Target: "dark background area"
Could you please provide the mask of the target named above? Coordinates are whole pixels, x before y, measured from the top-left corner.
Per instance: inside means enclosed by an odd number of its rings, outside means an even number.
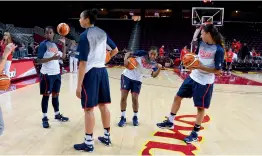
[[[262,2],[249,1],[243,2],[231,2],[223,1],[217,2],[203,3],[203,1],[191,1],[193,2],[185,1],[176,1],[172,2],[168,1],[154,2],[153,1],[149,2],[135,1],[133,2],[121,1],[110,2],[106,1],[104,2],[98,1],[38,1],[32,2],[28,1],[24,2],[18,1],[7,1],[3,2],[0,2],[1,9],[0,10],[1,17],[0,22],[7,24],[13,24],[17,26],[24,27],[32,27],[36,25],[43,26],[51,24],[57,24],[61,22],[68,22],[68,18],[79,18],[79,15],[83,10],[93,8],[97,8],[99,9],[104,8],[108,10],[113,9],[168,9],[172,10],[172,18],[182,18],[182,10],[191,10],[192,7],[221,7],[225,8],[225,20],[250,21],[262,21]],[[235,10],[239,10],[239,17],[233,17],[232,14]]]

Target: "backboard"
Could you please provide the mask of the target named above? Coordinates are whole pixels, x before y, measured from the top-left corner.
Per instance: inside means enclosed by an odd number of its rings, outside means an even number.
[[[199,26],[205,23],[211,23],[215,25],[216,26],[223,26],[224,16],[224,8],[206,7],[193,7],[192,10],[192,25],[195,26]]]

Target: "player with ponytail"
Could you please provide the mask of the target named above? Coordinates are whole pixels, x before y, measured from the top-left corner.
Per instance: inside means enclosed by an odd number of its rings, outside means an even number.
[[[111,40],[105,31],[95,26],[94,25],[97,19],[98,11],[95,9],[92,10],[86,10],[81,13],[80,18],[80,23],[81,27],[86,29],[80,36],[77,52],[79,52],[79,66],[78,81],[76,93],[76,96],[81,99],[82,108],[84,109],[85,117],[85,133],[84,142],[80,144],[75,144],[74,147],[77,150],[83,150],[91,153],[94,149],[94,145],[93,132],[95,124],[94,107],[98,106],[100,110],[104,131],[104,135],[97,138],[102,143],[107,146],[111,144],[110,133],[110,113],[107,104],[110,104],[111,102],[109,82],[107,70],[105,66],[106,52],[107,47],[110,47],[111,51],[111,58],[118,53],[118,49],[114,42]]]
[[[215,26],[211,24],[207,24],[197,29],[194,35],[195,39],[198,43],[197,53],[199,58],[200,64],[194,67],[189,77],[185,79],[178,92],[174,99],[170,114],[167,120],[156,124],[158,127],[163,128],[174,129],[174,121],[175,117],[180,107],[183,98],[193,98],[194,104],[197,109],[197,115],[194,128],[189,136],[184,139],[185,143],[190,143],[198,140],[198,133],[200,129],[205,113],[205,109],[209,108],[212,97],[214,81],[215,81],[215,74],[222,74],[222,66],[224,58],[223,40],[223,36],[219,32]],[[201,32],[201,38],[198,39],[199,32]]]

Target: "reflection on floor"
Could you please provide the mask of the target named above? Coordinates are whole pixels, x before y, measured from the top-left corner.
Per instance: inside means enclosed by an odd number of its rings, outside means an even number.
[[[225,84],[242,85],[247,85],[262,86],[262,83],[256,81],[243,77],[237,75],[233,73],[229,74],[225,74],[225,73],[221,76],[220,77],[216,76],[215,83],[218,84]],[[175,71],[175,72],[179,77],[183,79],[187,78],[188,75],[189,77],[189,73],[185,72]],[[252,74],[250,74],[254,76],[256,75]]]
[[[231,73],[233,74],[224,74],[221,76],[220,77],[216,76],[215,83],[218,84],[224,84],[243,85],[249,85],[258,86],[262,86],[262,81],[260,81],[259,83],[260,78],[262,80],[262,75],[260,74],[237,74]],[[11,84],[10,88],[6,91],[0,91],[0,94],[11,91],[31,85],[39,82],[39,77],[38,76],[24,80],[19,81]],[[175,71],[175,72],[180,78],[185,79],[189,74],[190,73],[185,72]],[[119,67],[113,67],[116,68],[121,68]]]

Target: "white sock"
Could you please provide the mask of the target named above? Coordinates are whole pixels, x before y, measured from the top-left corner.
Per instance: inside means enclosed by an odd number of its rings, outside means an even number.
[[[104,133],[104,138],[109,139],[110,134],[105,128]]]
[[[125,119],[126,117],[126,111],[122,111],[121,113],[121,117],[122,115]]]
[[[169,121],[173,123],[174,123],[175,115],[171,115],[171,113],[168,118]]]
[[[137,116],[138,114],[138,112],[134,113],[134,116]]]
[[[83,142],[87,145],[94,145],[94,141],[92,137],[92,135],[87,135],[86,133],[85,137],[85,141]]]
[[[58,111],[54,113],[56,114],[54,115],[59,115],[61,113]]]
[[[47,117],[47,113],[43,113],[43,118],[46,117]]]

